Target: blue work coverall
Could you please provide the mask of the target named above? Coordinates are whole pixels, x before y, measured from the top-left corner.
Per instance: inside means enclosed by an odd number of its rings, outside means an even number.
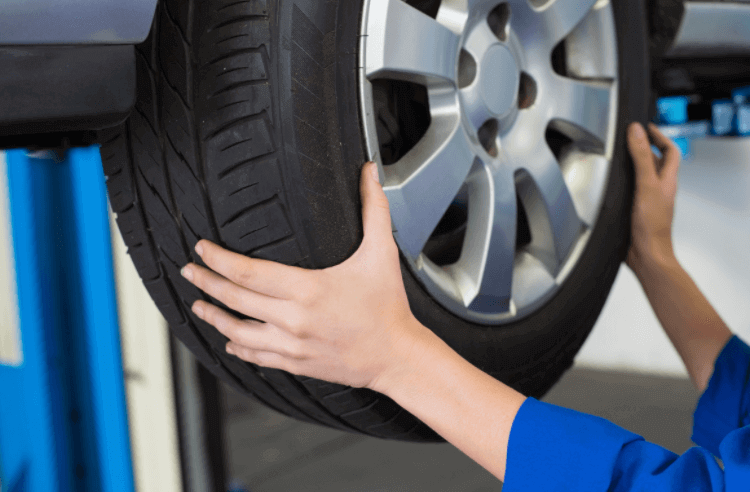
[[[680,456],[604,419],[529,398],[522,405],[512,425],[509,439],[507,465],[503,492],[625,491],[699,491],[750,492],[750,346],[734,335],[722,350],[714,365],[714,371],[707,388],[699,400],[695,411],[692,441],[700,446],[693,447]],[[715,460],[712,454],[722,460],[724,468]]]

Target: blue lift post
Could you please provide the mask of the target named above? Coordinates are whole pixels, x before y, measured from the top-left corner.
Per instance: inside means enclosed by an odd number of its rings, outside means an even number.
[[[7,152],[8,181],[23,357],[19,367],[0,366],[0,481],[4,492],[121,492],[133,492],[134,486],[124,387],[105,184],[98,147],[71,149],[59,160],[51,152],[44,158],[29,157],[25,151]]]

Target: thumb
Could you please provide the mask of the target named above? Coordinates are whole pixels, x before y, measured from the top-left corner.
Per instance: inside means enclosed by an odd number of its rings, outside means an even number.
[[[636,122],[629,126],[627,138],[629,150],[632,157],[636,173],[636,180],[648,179],[656,176],[653,152],[648,138],[642,125]]]
[[[649,129],[654,139],[655,143],[660,149],[663,155],[663,167],[661,170],[661,177],[666,180],[669,185],[676,187],[681,159],[681,153],[674,141],[668,138],[660,131],[656,125],[650,124]]]
[[[381,243],[381,241],[393,241],[389,203],[381,185],[379,182],[379,172],[377,164],[373,162],[369,162],[362,168],[361,184],[360,188],[363,207],[362,212],[363,218],[364,242],[370,242]]]

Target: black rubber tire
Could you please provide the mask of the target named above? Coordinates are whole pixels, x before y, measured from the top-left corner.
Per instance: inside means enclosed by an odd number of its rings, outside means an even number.
[[[360,121],[357,85],[358,37],[362,0],[168,0],[159,6],[150,38],[138,48],[138,102],[126,124],[104,133],[101,151],[112,206],[130,254],[148,290],[177,337],[218,377],[277,411],[301,420],[388,439],[441,442],[441,437],[386,396],[244,363],[224,353],[226,338],[193,315],[188,307],[205,296],[180,276],[179,268],[197,259],[192,248],[203,237],[243,254],[307,268],[324,268],[341,263],[357,250],[362,238],[361,207],[358,182],[365,156]],[[480,326],[458,318],[433,301],[402,261],[403,277],[413,313],[468,361],[527,395],[540,398],[570,366],[600,312],[627,249],[633,185],[632,167],[625,149],[624,130],[628,121],[646,121],[650,96],[644,0],[613,0],[620,52],[620,99],[616,154],[601,215],[582,258],[559,293],[535,314],[514,324],[495,327]]]

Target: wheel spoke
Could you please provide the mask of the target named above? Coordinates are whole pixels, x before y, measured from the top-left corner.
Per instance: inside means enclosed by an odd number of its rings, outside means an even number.
[[[445,26],[401,0],[383,0],[369,13],[366,49],[366,76],[370,79],[385,78],[409,81],[426,85],[446,82],[455,83],[459,44],[459,37]]]
[[[584,225],[580,219],[556,158],[544,140],[539,140],[528,148],[513,148],[513,130],[507,139],[506,151],[515,164],[515,168],[521,171],[522,178],[519,183],[519,192],[526,211],[530,226],[534,253],[549,268],[551,273],[555,274],[581,234]]]
[[[592,9],[597,0],[550,0],[540,7],[533,7],[529,4],[529,0],[518,0],[512,4],[513,13],[512,24],[525,46],[543,46],[547,49],[551,50],[573,30],[588,14]]]
[[[610,101],[613,84],[609,82],[582,81],[556,75],[554,83],[554,95],[550,94],[549,101],[554,108],[551,117],[554,126],[575,141],[585,140],[603,150],[609,131],[609,121],[611,110]]]
[[[442,24],[448,27],[453,31],[460,35],[463,31],[471,13],[482,0],[452,0],[449,2],[442,2],[438,11],[437,20]]]
[[[474,311],[488,313],[508,311],[510,306],[511,289],[515,252],[517,221],[517,204],[516,191],[512,172],[506,167],[497,168],[485,163],[480,163],[468,179],[469,211],[467,234],[459,261],[450,267],[462,294],[465,305]]]
[[[572,150],[561,156],[561,167],[565,180],[582,222],[589,228],[593,226],[602,202],[608,177],[609,164],[606,158],[602,155],[576,150]]]
[[[611,55],[617,52],[617,38],[615,30],[603,26],[615,26],[611,8],[594,8],[581,24],[566,38],[566,66],[568,75],[578,78],[593,79],[616,79],[618,71],[617,64],[617,57]]]
[[[527,252],[522,251],[517,254],[514,265],[512,289],[513,295],[513,300],[516,306],[527,306],[536,300],[556,285],[556,281],[547,268],[538,258]]]
[[[402,250],[413,259],[417,257],[462,186],[472,167],[475,155],[471,145],[461,125],[458,114],[434,117],[430,127],[425,135],[410,152],[394,165],[385,167],[384,190],[389,201],[392,218]]]

